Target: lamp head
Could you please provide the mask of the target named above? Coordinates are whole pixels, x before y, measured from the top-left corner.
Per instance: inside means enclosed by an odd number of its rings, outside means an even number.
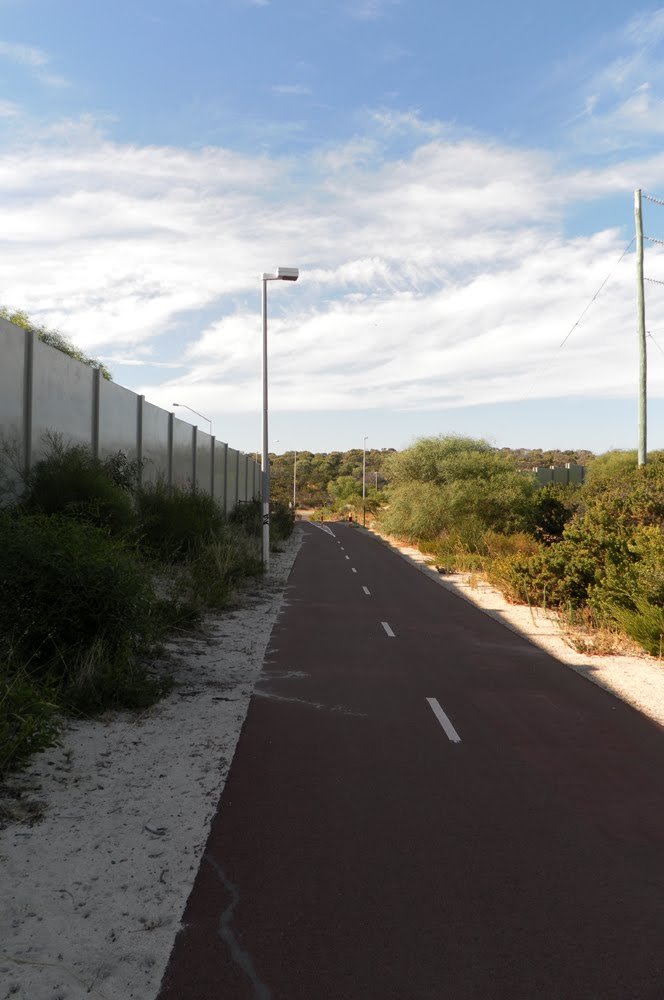
[[[278,267],[277,272],[277,278],[282,280],[295,281],[299,278],[299,268]]]

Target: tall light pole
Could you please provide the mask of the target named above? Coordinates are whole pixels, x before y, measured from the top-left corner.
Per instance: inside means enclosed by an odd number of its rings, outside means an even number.
[[[368,439],[368,436],[364,436],[363,441],[363,473],[362,486],[363,508],[363,527],[366,527],[366,443]]]
[[[185,408],[203,419],[209,423],[209,431],[211,437],[212,435],[212,423],[211,419],[207,417],[185,404],[179,403],[172,403],[172,407],[178,407]]]
[[[267,282],[275,280],[296,281],[299,276],[299,270],[295,268],[278,268],[276,273],[263,273],[261,277],[262,289],[262,337],[263,341],[262,362],[262,382],[263,398],[262,421],[262,559],[265,571],[269,568],[270,534],[270,473],[268,443],[268,377],[267,354]]]
[[[638,466],[646,465],[647,459],[647,363],[644,283],[642,206],[641,197],[641,189],[636,189],[635,194],[636,252],[637,268],[637,314],[640,362],[639,383],[639,428],[638,451]]]

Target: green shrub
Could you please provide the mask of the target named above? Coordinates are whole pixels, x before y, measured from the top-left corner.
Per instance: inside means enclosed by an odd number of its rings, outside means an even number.
[[[116,704],[132,704],[142,696],[142,686],[151,698],[157,690],[136,662],[136,656],[158,637],[160,627],[151,580],[147,569],[121,544],[90,524],[80,524],[59,516],[29,515],[18,516],[0,512],[0,588],[4,597],[0,605],[0,653],[30,668],[32,678],[46,680],[59,688],[62,698],[80,708]]]
[[[260,541],[246,532],[242,527],[229,525],[220,537],[208,542],[193,555],[185,566],[192,600],[206,607],[218,609],[225,605],[233,588],[244,578],[261,576],[264,568],[261,556]]]
[[[580,503],[580,492],[579,487],[565,484],[547,484],[536,491],[532,498],[530,517],[531,522],[530,529],[535,537],[547,544],[551,544],[561,539],[565,527],[574,514]]]
[[[136,495],[136,504],[141,547],[153,556],[167,562],[185,561],[201,546],[214,539],[223,529],[226,517],[217,503],[209,494],[167,486],[163,482],[143,487]]]
[[[477,548],[482,532],[489,529],[507,533],[524,530],[530,526],[532,499],[536,491],[533,477],[518,472],[512,463],[485,442],[453,437],[424,438],[405,451],[391,456],[388,462],[387,476],[390,480],[389,505],[380,518],[382,526],[391,534],[413,541],[421,540],[430,541],[443,534],[465,536],[469,551]]]
[[[12,669],[5,663],[0,668],[0,779],[8,773],[21,767],[33,753],[56,744],[60,726],[59,707],[49,695],[48,689],[41,689],[31,679],[27,671]]]
[[[663,653],[664,635],[664,608],[660,605],[654,605],[646,599],[641,597],[635,597],[633,601],[633,607],[625,607],[617,604],[612,607],[605,604],[603,610],[628,636],[640,644],[645,651],[654,656],[661,658]]]
[[[117,535],[129,533],[134,526],[135,518],[131,496],[127,491],[113,481],[107,467],[82,446],[65,446],[57,436],[49,438],[49,453],[45,458],[37,462],[28,476],[20,503],[21,508],[29,513],[57,514],[104,528]]]
[[[287,504],[279,501],[270,501],[270,536],[271,548],[280,541],[284,541],[292,534],[295,518],[294,514]],[[252,501],[239,503],[229,516],[230,523],[241,526],[247,534],[260,537],[262,529],[262,504],[260,500],[252,500]]]

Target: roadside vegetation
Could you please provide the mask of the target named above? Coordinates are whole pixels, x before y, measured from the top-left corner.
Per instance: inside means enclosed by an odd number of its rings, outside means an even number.
[[[100,370],[103,378],[112,381],[111,371],[100,361],[88,355],[75,345],[59,331],[51,329],[39,324],[34,324],[26,312],[19,310],[10,310],[6,307],[0,305],[0,317],[26,330],[34,330],[38,339],[86,365]]]
[[[53,744],[65,715],[90,715],[111,708],[143,709],[170,688],[170,679],[152,665],[167,635],[197,626],[206,612],[223,608],[241,581],[262,575],[259,503],[242,504],[227,517],[212,498],[203,493],[156,484],[140,485],[140,468],[121,453],[99,462],[84,447],[68,447],[53,436],[47,455],[23,478],[16,496],[6,492],[0,512],[0,586],[3,597],[0,607],[0,777],[24,763],[33,752]],[[293,531],[292,513],[277,504],[270,543],[275,547]],[[4,482],[16,484],[16,462],[5,471]],[[9,445],[4,448],[5,465],[11,466],[16,450]]]
[[[662,657],[664,637],[664,452],[650,454],[648,465],[638,469],[635,452],[611,452],[593,459],[584,486],[537,486],[534,476],[518,469],[514,456],[494,449],[484,441],[453,437],[425,438],[403,452],[394,454],[385,465],[386,505],[378,515],[378,524],[386,533],[415,544],[430,556],[441,572],[464,571],[482,573],[512,601],[561,610],[570,624],[582,627],[591,638],[582,642],[586,651],[602,651],[625,635],[651,655]]]

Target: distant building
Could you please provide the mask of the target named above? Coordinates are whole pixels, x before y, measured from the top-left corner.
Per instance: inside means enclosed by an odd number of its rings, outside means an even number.
[[[567,463],[563,466],[533,467],[532,472],[535,474],[538,485],[546,485],[551,483],[562,484],[569,484],[582,485],[585,481],[586,477],[587,467],[582,465],[577,465],[573,463]]]

